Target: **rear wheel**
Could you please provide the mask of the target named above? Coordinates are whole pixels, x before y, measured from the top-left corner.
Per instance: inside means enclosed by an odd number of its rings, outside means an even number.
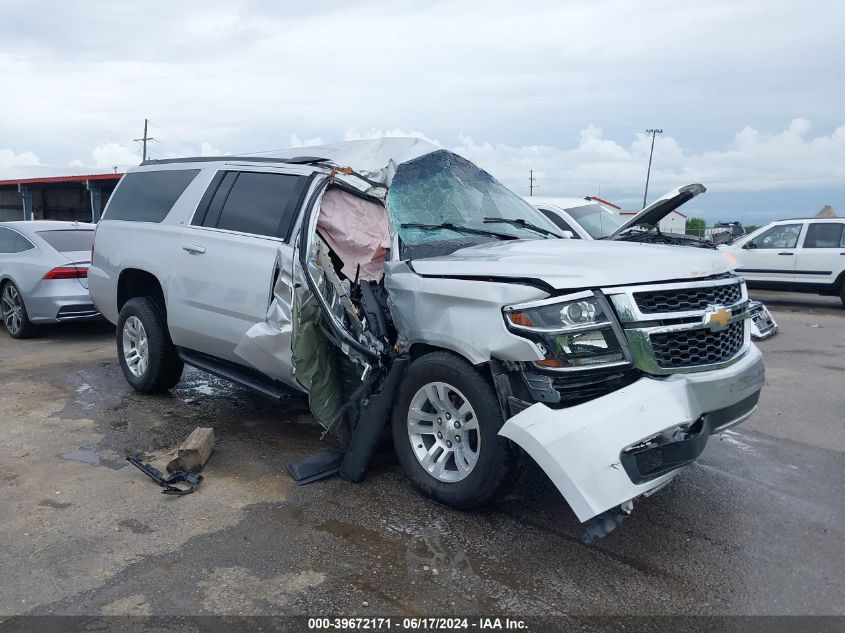
[[[29,319],[23,299],[17,286],[12,281],[8,281],[0,291],[0,316],[7,331],[13,338],[22,339],[30,337],[35,334],[36,328]]]
[[[477,370],[464,360],[450,353],[436,352],[422,357],[411,364],[403,380],[393,415],[392,428],[395,448],[404,472],[422,493],[438,502],[461,509],[481,506],[506,490],[514,479],[515,456],[506,439],[497,435],[504,421],[497,398],[491,386]]]
[[[845,306],[845,283],[844,281],[842,285],[840,288],[840,298],[844,308]]]
[[[180,380],[184,366],[178,355],[167,330],[163,309],[150,298],[141,297],[128,300],[119,313],[116,333],[118,357],[125,378],[133,388],[142,393],[158,393],[166,391],[176,385]]]

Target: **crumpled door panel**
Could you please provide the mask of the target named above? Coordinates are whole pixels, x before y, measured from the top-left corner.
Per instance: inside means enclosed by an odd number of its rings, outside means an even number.
[[[273,291],[273,295],[264,321],[257,323],[248,329],[233,351],[247,363],[272,378],[299,390],[303,390],[294,377],[292,354],[292,341],[293,321],[292,317],[293,259],[288,247],[284,246],[278,249],[276,267],[279,272]]]

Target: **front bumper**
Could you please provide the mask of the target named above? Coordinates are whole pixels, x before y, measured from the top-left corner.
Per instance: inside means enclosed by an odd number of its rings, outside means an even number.
[[[522,447],[550,477],[582,522],[664,485],[702,452],[710,434],[720,432],[748,418],[754,412],[765,378],[762,353],[752,344],[743,357],[728,367],[704,372],[672,375],[665,378],[645,378],[603,397],[566,409],[554,410],[541,403],[534,404],[506,421],[499,433]]]

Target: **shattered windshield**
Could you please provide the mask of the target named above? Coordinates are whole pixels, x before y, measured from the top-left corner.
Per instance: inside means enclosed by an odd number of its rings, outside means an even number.
[[[600,239],[606,237],[624,224],[627,220],[619,215],[598,204],[590,204],[567,209],[567,213],[595,239]]]
[[[445,150],[439,150],[399,165],[392,182],[387,199],[389,214],[406,250],[421,256],[446,253],[468,246],[505,239],[541,239],[559,236],[559,230],[540,213],[488,174],[464,158]]]

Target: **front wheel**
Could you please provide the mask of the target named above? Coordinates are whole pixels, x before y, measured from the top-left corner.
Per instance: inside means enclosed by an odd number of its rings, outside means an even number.
[[[840,289],[840,298],[843,305],[843,308],[845,308],[845,282],[844,280]]]
[[[169,336],[162,309],[151,299],[144,297],[129,299],[122,308],[118,319],[116,333],[118,358],[125,378],[133,388],[142,393],[162,393],[179,383],[184,367]]]
[[[515,455],[506,439],[497,435],[504,421],[495,392],[483,375],[465,360],[448,352],[435,352],[422,357],[411,364],[403,380],[393,414],[392,426],[394,445],[405,474],[423,494],[443,504],[462,509],[477,508],[504,492],[513,481]]]

